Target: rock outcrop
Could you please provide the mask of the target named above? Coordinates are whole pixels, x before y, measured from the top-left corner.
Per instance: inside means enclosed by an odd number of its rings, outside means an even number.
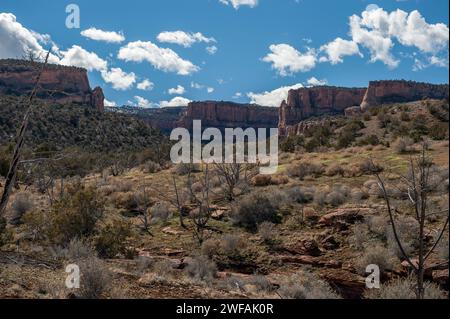
[[[276,128],[278,124],[278,110],[277,108],[246,104],[241,104],[229,102],[224,102],[206,101],[204,102],[193,102],[189,104],[184,114],[177,124],[182,127],[192,130],[193,120],[202,120],[202,128],[211,127],[218,128],[222,130],[226,128],[235,128],[239,127],[244,129],[249,127],[258,128]]]
[[[281,135],[285,135],[288,126],[294,125],[312,116],[318,116],[326,114],[336,114],[343,113],[346,108],[357,105],[360,105],[366,92],[366,88],[348,88],[323,86],[323,87],[302,88],[289,91],[287,101],[283,101],[279,110],[279,127]]]
[[[399,103],[416,101],[426,99],[449,99],[449,84],[439,85],[409,81],[374,81],[370,83],[360,107],[363,111],[373,106],[391,103]]]
[[[63,66],[48,64],[41,76],[40,87],[37,93],[37,98],[61,104],[72,104],[89,105],[102,112],[104,108],[104,97],[102,89],[98,87],[92,90],[90,86],[86,70],[81,68]],[[41,63],[22,60],[6,59],[0,61],[0,94],[14,95],[19,96],[28,94],[32,91],[37,76],[42,67]]]
[[[386,104],[411,102],[426,99],[449,99],[449,84],[444,84],[440,85],[400,80],[391,80],[389,81],[371,81],[368,88],[348,88],[323,86],[323,87],[302,88],[290,91],[288,95],[287,101],[283,101],[279,110],[279,131],[281,136],[295,134],[304,129],[299,123],[313,116],[320,116],[326,114],[344,114],[347,116],[353,116],[362,113],[371,107]]]

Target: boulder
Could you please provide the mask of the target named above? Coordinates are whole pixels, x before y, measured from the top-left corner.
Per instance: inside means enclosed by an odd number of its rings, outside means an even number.
[[[327,214],[321,217],[318,223],[325,226],[332,226],[340,222],[344,222],[349,224],[353,224],[364,219],[364,215],[365,215],[371,212],[371,210],[367,208],[343,208]]]

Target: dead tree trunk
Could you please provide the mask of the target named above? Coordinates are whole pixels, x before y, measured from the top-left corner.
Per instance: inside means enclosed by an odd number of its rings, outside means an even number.
[[[431,168],[433,164],[431,159],[426,154],[426,146],[422,145],[421,155],[414,159],[410,158],[409,175],[405,176],[400,175],[400,178],[406,187],[406,193],[410,210],[418,224],[418,256],[416,260],[407,254],[404,248],[401,237],[397,230],[395,218],[395,213],[400,211],[392,207],[391,202],[384,179],[374,169],[374,174],[377,179],[383,198],[385,202],[395,240],[403,256],[415,273],[416,281],[415,293],[417,299],[424,299],[425,295],[425,290],[424,273],[431,267],[427,267],[426,262],[437,246],[443,237],[449,222],[448,208],[442,210],[437,212],[430,212],[429,203],[429,196],[439,188],[439,183],[432,184],[432,172]],[[429,249],[427,246],[426,235],[426,224],[428,215],[446,214],[444,222],[438,236],[433,245]]]
[[[29,117],[31,112],[33,108],[33,101],[37,93],[42,74],[46,67],[48,62],[50,51],[48,51],[44,62],[38,74],[35,82],[34,87],[28,98],[28,106],[16,138],[16,145],[14,151],[13,157],[10,163],[10,167],[8,173],[6,177],[5,185],[2,196],[0,202],[0,219],[4,215],[8,202],[10,194],[15,182],[17,176],[17,172],[20,161],[25,140],[25,135],[26,131],[29,121]]]

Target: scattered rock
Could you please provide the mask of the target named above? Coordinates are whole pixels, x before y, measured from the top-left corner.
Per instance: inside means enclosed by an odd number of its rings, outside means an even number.
[[[340,247],[340,243],[336,240],[334,236],[330,235],[331,236],[327,236],[326,238],[322,240],[321,244],[324,249],[329,250],[334,250],[339,248]]]
[[[361,298],[363,294],[366,287],[365,278],[356,274],[340,269],[327,269],[320,272],[320,277],[329,283],[334,290],[340,294],[343,298],[357,299]]]
[[[307,239],[300,242],[289,247],[285,248],[286,251],[293,254],[300,255],[305,255],[314,256],[316,257],[321,255],[321,252],[319,246],[315,240],[311,239]]]
[[[166,227],[162,229],[162,232],[166,234],[173,235],[180,235],[184,232],[175,230],[174,229],[170,227]]]
[[[344,209],[339,209],[331,213],[325,215],[320,218],[319,224],[327,226],[332,226],[339,222],[344,222],[349,224],[353,224],[364,219],[364,215],[368,214],[371,210],[367,208],[342,208]]]

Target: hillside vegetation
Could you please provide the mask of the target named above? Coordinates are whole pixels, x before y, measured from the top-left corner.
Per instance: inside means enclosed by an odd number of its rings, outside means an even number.
[[[53,298],[281,298],[315,299],[322,298],[415,298],[410,268],[395,242],[384,199],[375,174],[380,174],[386,182],[388,195],[392,200],[399,235],[408,254],[414,258],[419,252],[418,226],[409,202],[411,194],[402,182],[411,176],[410,163],[424,152],[428,161],[421,161],[429,170],[428,210],[435,212],[427,217],[425,246],[429,248],[439,233],[448,213],[449,174],[448,101],[425,101],[384,106],[353,118],[335,117],[308,120],[309,128],[301,134],[282,141],[279,171],[272,176],[258,175],[257,167],[246,165],[176,165],[151,161],[127,165],[118,171],[113,163],[100,172],[92,171],[80,176],[67,177],[46,171],[31,177],[26,173],[14,192],[0,239],[0,297]],[[447,228],[440,243],[427,261],[425,298],[448,298],[448,232]],[[65,265],[77,263],[85,275],[80,291],[69,290],[64,285]],[[366,265],[377,264],[381,271],[381,289],[366,289]]]

